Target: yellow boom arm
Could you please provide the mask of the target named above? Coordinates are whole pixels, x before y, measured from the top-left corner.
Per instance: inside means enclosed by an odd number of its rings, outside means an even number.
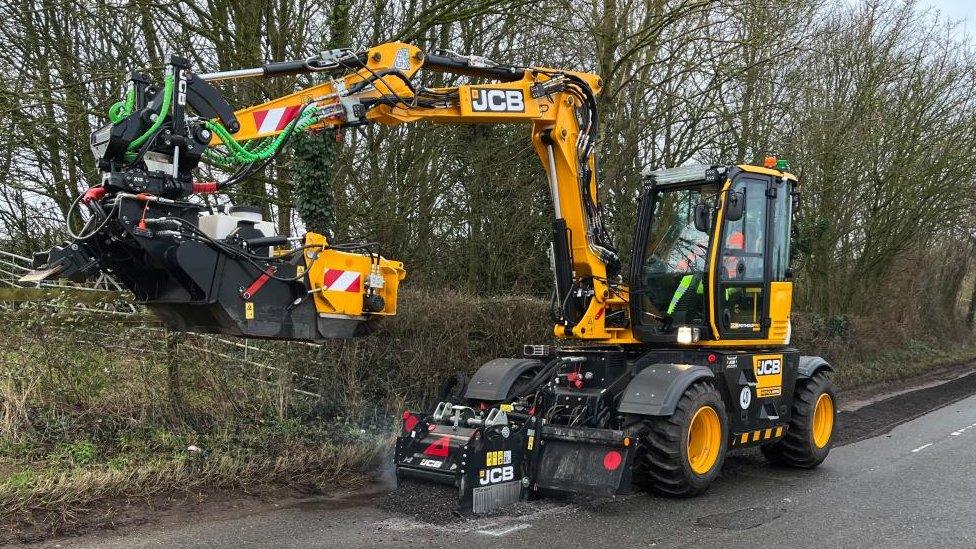
[[[526,123],[532,126],[532,142],[545,170],[552,196],[554,212],[553,257],[560,319],[554,330],[557,337],[599,341],[609,343],[636,343],[629,320],[628,291],[618,274],[620,264],[603,227],[597,191],[595,145],[598,120],[595,101],[603,82],[594,74],[539,67],[501,67],[481,58],[441,53],[428,54],[413,45],[395,42],[375,46],[362,53],[334,52],[322,63],[330,67],[330,80],[271,101],[235,112],[241,128],[232,137],[237,142],[276,136],[287,129],[289,123],[314,109],[315,118],[309,118],[307,129],[354,126],[366,123],[393,125],[425,121],[448,124],[485,124]],[[462,74],[490,82],[441,88],[425,88],[414,82],[416,73],[423,71]],[[213,136],[211,148],[224,144],[218,136]]]

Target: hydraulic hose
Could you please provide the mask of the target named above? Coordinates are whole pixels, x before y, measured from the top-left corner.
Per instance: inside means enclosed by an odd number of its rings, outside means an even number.
[[[251,163],[267,159],[274,155],[291,134],[297,131],[301,132],[317,121],[318,107],[311,106],[303,109],[300,115],[294,120],[279,134],[275,138],[252,149],[241,145],[220,123],[213,121],[205,122],[206,127],[217,135],[226,146],[231,150],[231,155],[221,156],[214,154],[207,154],[208,158],[218,164],[225,165],[236,163]]]
[[[119,122],[123,119],[131,114],[133,110],[135,102],[135,95],[134,90],[129,89],[126,95],[126,100],[114,103],[109,109],[108,114],[110,121],[114,124]]]
[[[174,86],[174,77],[171,75],[167,75],[164,80],[163,100],[160,110],[149,129],[129,144],[128,149],[130,152],[138,149],[148,139],[157,132],[162,125],[167,114],[170,108]]]

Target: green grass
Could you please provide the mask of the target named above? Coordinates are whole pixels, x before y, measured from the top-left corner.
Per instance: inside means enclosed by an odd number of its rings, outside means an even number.
[[[372,473],[389,441],[388,426],[353,413],[341,418],[326,411],[333,406],[292,392],[295,378],[287,359],[278,360],[278,374],[245,378],[238,362],[180,346],[168,347],[163,333],[145,327],[73,321],[66,324],[41,314],[19,322],[6,322],[0,341],[0,543],[28,532],[47,534],[68,531],[77,526],[110,523],[119,508],[164,497],[173,501],[219,490],[258,494],[270,487],[291,487],[306,493],[325,492],[358,483]],[[295,361],[310,362],[309,357],[293,352]],[[210,342],[192,340],[188,342],[206,347]],[[371,417],[393,415],[374,411]]]
[[[278,452],[273,455],[244,451],[217,451],[204,454],[177,453],[167,456],[143,456],[134,461],[119,458],[83,466],[64,467],[53,463],[46,467],[36,463],[24,464],[25,469],[8,474],[0,482],[0,506],[8,539],[21,531],[43,531],[56,534],[78,524],[91,525],[92,516],[86,513],[95,509],[109,522],[113,510],[132,502],[152,501],[154,497],[162,495],[171,500],[192,496],[201,490],[229,489],[243,493],[259,493],[270,486],[294,486],[306,491],[326,491],[359,483],[375,466],[384,446],[380,438],[353,444],[326,444]]]

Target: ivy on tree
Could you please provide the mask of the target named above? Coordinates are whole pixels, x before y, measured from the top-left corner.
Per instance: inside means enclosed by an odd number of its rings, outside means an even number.
[[[324,130],[319,132],[309,133],[297,136],[294,143],[293,198],[294,207],[304,222],[307,230],[319,233],[331,239],[335,229],[335,209],[331,185],[333,164],[339,147],[334,130]]]

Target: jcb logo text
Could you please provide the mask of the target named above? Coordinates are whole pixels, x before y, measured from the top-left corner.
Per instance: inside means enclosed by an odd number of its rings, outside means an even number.
[[[480,471],[480,476],[479,481],[482,486],[502,482],[514,480],[514,470],[513,466],[506,466],[504,467],[498,467]]]
[[[525,104],[523,90],[485,89],[472,89],[472,111],[477,112],[525,112]]]
[[[756,375],[768,375],[779,374],[781,371],[781,359],[762,359],[764,360],[759,360],[756,369]]]

